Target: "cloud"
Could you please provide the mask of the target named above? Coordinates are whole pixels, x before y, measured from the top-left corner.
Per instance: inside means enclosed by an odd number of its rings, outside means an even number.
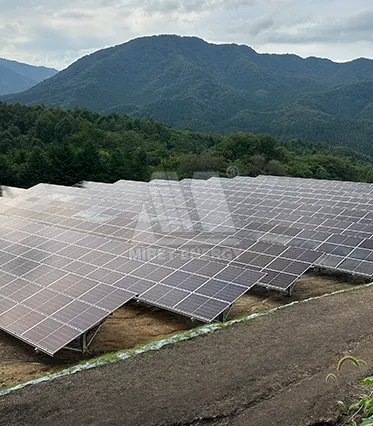
[[[373,25],[373,8],[363,10],[346,17],[331,19],[321,19],[316,21],[312,21],[296,28],[295,31],[275,31],[269,37],[269,41],[277,43],[297,44],[308,43],[354,43],[362,41],[373,41],[373,35],[372,31]]]
[[[63,68],[81,56],[98,49],[125,42],[138,36],[166,33],[198,36],[211,42],[248,44],[260,52],[295,53],[305,56],[327,56],[339,60],[351,59],[357,56],[370,56],[373,48],[373,9],[369,0],[305,0],[301,2],[294,0],[268,0],[264,2],[257,0],[51,0],[19,0],[12,2],[0,1],[0,56],[40,65],[46,65]]]
[[[253,36],[256,36],[265,31],[269,30],[275,26],[275,21],[272,16],[264,15],[253,20],[247,21],[242,21],[228,28],[227,30],[230,34],[245,33],[249,34]]]
[[[57,12],[56,17],[59,18],[70,20],[78,20],[89,19],[93,16],[92,15],[91,13],[87,13],[75,11],[64,11],[66,12],[58,13]]]
[[[257,2],[254,0],[146,0],[138,6],[149,13],[154,12],[161,12],[167,14],[171,12],[191,13],[195,12],[214,11],[224,9],[233,10],[245,6],[251,6]]]

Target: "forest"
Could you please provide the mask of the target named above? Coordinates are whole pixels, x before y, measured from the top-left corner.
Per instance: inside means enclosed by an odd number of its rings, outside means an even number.
[[[336,146],[344,146],[373,156],[373,61],[364,58],[342,64],[319,58],[304,59],[294,55],[259,54],[247,46],[232,44],[213,45],[197,38],[163,35],[135,39],[120,45],[101,50],[81,58],[59,73],[24,92],[0,97],[3,102],[59,107],[69,110],[76,108],[87,108],[102,114],[118,113],[140,118],[151,118],[181,130],[186,128],[199,132],[218,132],[228,135],[234,132],[268,133],[282,141],[298,138],[314,143],[322,142]]]
[[[213,174],[229,177],[235,174],[254,176],[261,174],[284,175],[311,178],[373,182],[373,158],[348,149],[321,144],[308,143],[297,138],[283,143],[266,134],[235,133],[228,135],[193,132],[189,130],[176,130],[165,124],[144,118],[134,118],[114,113],[104,115],[85,109],[64,110],[59,108],[50,109],[43,106],[25,106],[18,104],[10,105],[0,102],[0,185],[28,188],[41,182],[71,186],[86,181],[114,182],[120,179],[137,180],[150,180],[153,174],[159,172],[176,172],[179,178],[206,176]]]

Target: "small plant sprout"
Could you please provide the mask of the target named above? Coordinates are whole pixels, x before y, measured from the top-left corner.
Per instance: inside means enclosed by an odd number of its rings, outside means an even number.
[[[358,367],[361,365],[368,367],[366,362],[364,360],[358,359],[352,356],[344,356],[339,362],[337,367],[337,371],[340,371],[342,367],[345,363],[349,362]]]
[[[351,363],[357,367],[361,365],[368,367],[365,361],[354,357],[352,356],[345,356],[339,361],[336,369],[338,373],[332,373],[328,374],[326,378],[326,382],[330,381],[331,380],[337,380],[339,376],[338,372],[339,373],[345,363]]]
[[[343,414],[348,415],[353,413],[349,421],[348,426],[373,426],[373,391],[368,395],[363,395],[361,399],[356,403],[349,406],[342,401],[337,401],[337,404],[341,407]],[[368,367],[366,362],[360,359],[358,359],[352,356],[345,356],[338,362],[337,369],[337,374],[331,373],[327,376],[326,381],[338,379],[338,374],[342,368],[345,363],[350,363],[359,368],[362,365]],[[373,376],[364,379],[363,383],[364,385],[373,386]]]

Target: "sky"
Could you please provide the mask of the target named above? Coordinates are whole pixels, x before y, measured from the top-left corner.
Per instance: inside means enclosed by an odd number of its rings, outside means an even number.
[[[197,36],[214,43],[233,43],[249,45],[258,52],[281,53],[294,53],[304,57],[311,56],[326,57],[336,61],[346,61],[361,57],[373,58],[373,6],[371,0],[180,0],[0,0],[0,57],[62,69],[81,57],[100,49],[119,44],[140,36],[158,34],[172,34]]]

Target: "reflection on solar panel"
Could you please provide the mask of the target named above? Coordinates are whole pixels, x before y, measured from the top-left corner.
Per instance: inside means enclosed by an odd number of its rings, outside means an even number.
[[[216,275],[230,270],[226,263],[215,263],[208,259],[200,259],[198,270],[194,270],[190,257],[183,257],[175,250],[157,250],[153,258],[135,260],[128,254],[134,245],[99,235],[48,225],[30,210],[20,218],[11,217],[4,212],[0,232],[0,328],[31,344],[40,350],[52,355],[78,337],[99,324],[116,309],[132,298],[204,321],[212,321],[231,306],[233,302],[255,284],[264,274],[239,268],[235,282],[228,282],[223,276],[218,280],[211,279]],[[180,268],[192,269],[177,280],[175,278]],[[54,214],[63,210],[53,209]]]
[[[363,183],[337,182],[266,176],[255,178],[237,177],[233,179],[212,178],[207,181],[199,180],[136,182],[119,181],[114,184],[88,182],[83,189],[40,184],[24,192],[14,199],[3,199],[0,208],[0,328],[29,343],[48,354],[52,354],[96,327],[117,308],[132,299],[208,322],[227,312],[237,299],[256,284],[283,291],[290,291],[297,279],[314,266],[342,271],[368,277],[373,276],[373,185]]]
[[[130,259],[126,254],[129,246],[103,237],[89,236],[79,232],[69,231],[49,226],[40,226],[26,220],[9,218],[4,220],[7,226],[0,226],[0,296],[1,304],[0,327],[49,354],[53,354],[79,336],[99,323],[113,311],[131,299],[136,297],[140,300],[205,321],[212,321],[265,275],[254,271],[250,274],[244,268],[239,268],[235,283],[228,282],[223,276],[214,282],[210,277],[229,272],[230,266],[201,259],[197,270],[193,266],[193,260],[183,259],[175,252],[157,252],[157,257],[167,259],[161,261],[161,267],[156,257],[155,262]],[[30,234],[32,230],[50,236],[50,239]],[[46,336],[44,328],[46,319],[52,329]],[[183,272],[177,270],[182,267],[195,272]],[[215,291],[207,293],[213,282]],[[198,302],[194,299],[194,295],[200,295]]]

